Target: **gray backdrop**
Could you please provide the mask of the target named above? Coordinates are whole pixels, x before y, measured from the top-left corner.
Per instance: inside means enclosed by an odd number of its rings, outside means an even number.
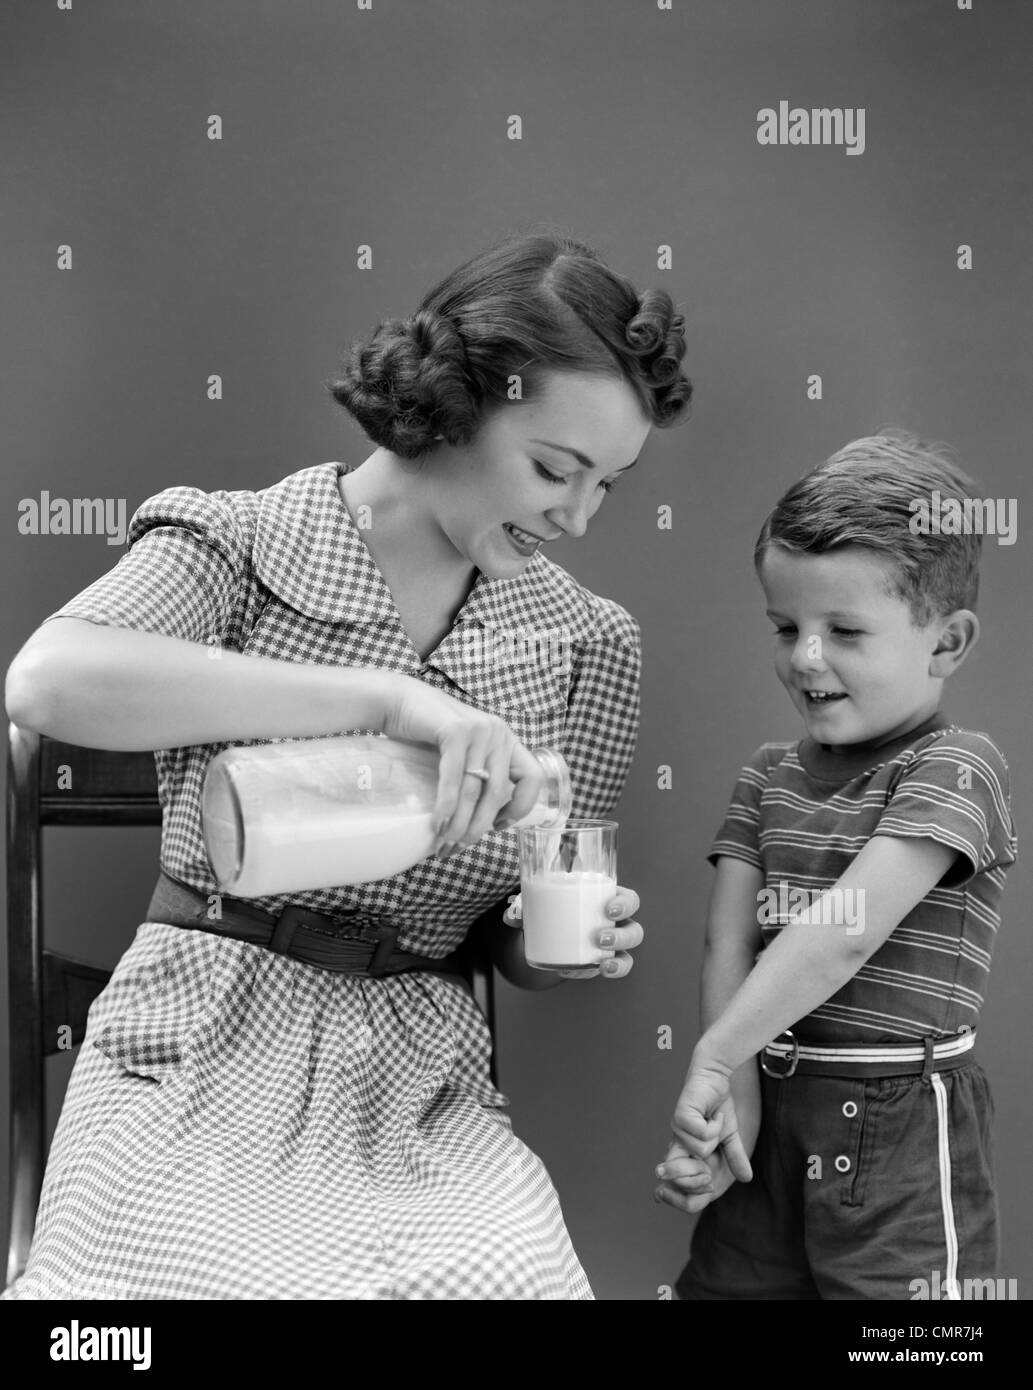
[[[1027,87],[1032,16],[1026,6],[977,0],[970,13],[945,0],[674,0],[669,12],[646,0],[382,0],[363,11],[351,0],[212,0],[189,6],[146,0],[76,0],[69,11],[34,0],[7,0],[0,22],[0,133],[10,205],[2,225],[2,599],[0,651],[5,666],[39,621],[118,560],[103,536],[19,535],[18,501],[39,496],[126,498],[128,513],[161,487],[259,488],[330,457],[361,462],[370,447],[320,388],[341,343],[388,315],[405,315],[438,276],[504,233],[552,226],[591,242],[636,283],[664,285],[687,310],[695,414],[683,429],[654,433],[641,466],[605,504],[585,539],[552,552],[589,587],[619,600],[641,619],[646,649],[640,750],[622,805],[621,880],[640,889],[648,938],[627,981],[572,983],[540,996],[501,986],[498,1047],[517,1132],[543,1156],[557,1185],[574,1242],[601,1299],[655,1300],[673,1280],[688,1248],[689,1220],[652,1202],[653,1172],[697,1029],[697,980],[709,869],[703,857],[740,763],[760,740],[799,737],[798,721],[777,681],[749,554],[757,527],[784,486],[847,440],[893,423],[951,441],[990,495],[1019,499],[1017,544],[986,543],[980,649],[948,689],[947,711],[996,737],[1011,762],[1020,846],[1031,824],[1028,434],[1030,295]],[[997,1142],[1004,1238],[1002,1272],[1028,1297],[1033,1228],[1027,1177],[1030,941],[1023,907],[1031,878],[1025,857],[1011,872],[980,1048],[997,1097]],[[47,925],[55,942],[113,964],[141,917],[157,867],[157,831],[48,831]],[[866,109],[866,150],[758,145],[757,112],[784,99],[796,105]],[[206,399],[209,374],[223,376],[224,400]],[[356,269],[356,247],[373,246],[373,270]],[[806,377],[821,374],[824,399],[808,400]],[[657,790],[658,765],[673,767],[673,789]],[[222,141],[206,138],[209,115],[222,116]],[[673,530],[656,527],[660,504],[673,507]],[[523,140],[506,139],[511,114],[522,116]],[[68,1074],[67,1056],[50,1064],[56,1088]],[[972,269],[957,269],[958,245],[972,246]],[[672,247],[672,268],[657,270],[659,245]],[[57,269],[59,246],[72,247],[72,269]],[[673,1049],[657,1048],[661,1025],[673,1028]]]

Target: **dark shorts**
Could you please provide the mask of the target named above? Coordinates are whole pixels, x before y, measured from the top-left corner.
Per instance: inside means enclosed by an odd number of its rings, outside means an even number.
[[[917,1298],[992,1297],[984,1285],[964,1282],[997,1278],[998,1228],[991,1135],[993,1100],[981,1066],[970,1062],[957,1069],[932,1075],[861,1079],[797,1074],[782,1081],[762,1076],[762,1125],[752,1160],[753,1182],[738,1183],[702,1211],[692,1237],[690,1259],[675,1285],[679,1299],[853,1299],[908,1300]]]

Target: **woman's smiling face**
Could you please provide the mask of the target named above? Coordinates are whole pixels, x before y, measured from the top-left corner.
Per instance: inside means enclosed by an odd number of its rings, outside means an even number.
[[[584,534],[589,521],[620,477],[638,458],[652,424],[632,388],[623,379],[553,371],[545,378],[540,394],[530,401],[505,404],[488,414],[472,444],[461,447],[440,446],[427,460],[427,476],[434,478],[433,505],[438,523],[455,549],[490,579],[504,579],[518,575],[543,542]]]

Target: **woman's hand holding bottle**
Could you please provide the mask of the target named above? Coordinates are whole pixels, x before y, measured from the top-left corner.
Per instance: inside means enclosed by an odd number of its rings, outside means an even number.
[[[382,732],[396,738],[436,745],[440,755],[438,791],[434,814],[438,837],[434,850],[474,845],[485,833],[519,821],[530,813],[545,786],[544,768],[501,718],[467,705],[417,679],[399,674],[392,676],[385,701]]]

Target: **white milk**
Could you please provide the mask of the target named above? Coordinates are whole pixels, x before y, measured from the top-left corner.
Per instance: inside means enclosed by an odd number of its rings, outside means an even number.
[[[246,853],[241,874],[226,886],[237,897],[256,897],[376,881],[400,873],[430,855],[435,841],[432,812],[407,812],[391,807],[366,809],[360,819],[353,808],[328,800],[321,802],[317,816],[300,814],[285,823],[283,817],[267,816],[246,826]]]
[[[521,883],[521,898],[525,953],[528,964],[552,969],[593,965],[614,956],[615,950],[599,948],[594,941],[601,928],[613,925],[605,910],[607,902],[616,895],[616,879],[599,872],[577,871],[573,872],[551,871],[539,876],[527,877]]]

